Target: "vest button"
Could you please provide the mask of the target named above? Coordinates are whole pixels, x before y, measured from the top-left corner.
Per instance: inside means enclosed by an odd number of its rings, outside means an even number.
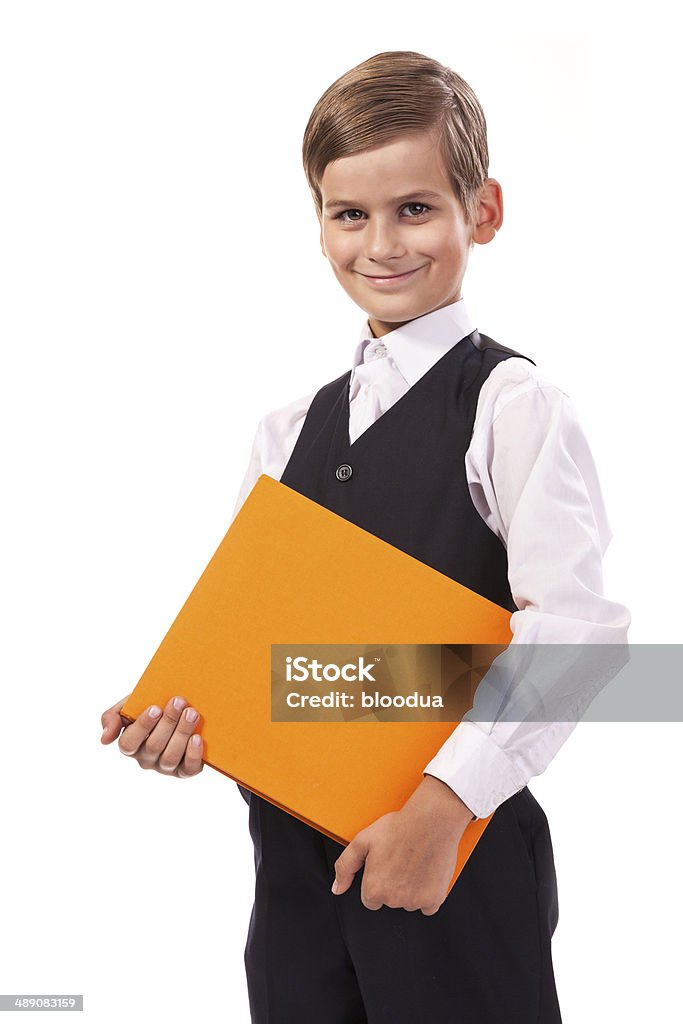
[[[351,477],[352,473],[352,467],[348,464],[342,464],[336,468],[336,476],[338,480],[342,481],[346,481]]]

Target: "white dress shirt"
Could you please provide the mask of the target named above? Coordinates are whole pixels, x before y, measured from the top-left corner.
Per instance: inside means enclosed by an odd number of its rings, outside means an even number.
[[[592,455],[567,393],[546,379],[526,358],[510,357],[496,365],[480,390],[472,436],[465,458],[468,486],[475,509],[507,549],[509,585],[518,610],[511,615],[512,644],[626,644],[630,617],[627,607],[603,597],[602,557],[612,536]],[[469,721],[466,715],[423,770],[447,783],[477,817],[486,817],[534,776],[543,772],[577,723],[572,721],[552,722]],[[351,443],[426,373],[451,347],[476,328],[462,299],[415,319],[377,339],[365,319],[354,350],[349,390]],[[265,415],[258,423],[249,463],[233,513],[233,519],[261,472],[279,480],[293,450],[315,391]]]

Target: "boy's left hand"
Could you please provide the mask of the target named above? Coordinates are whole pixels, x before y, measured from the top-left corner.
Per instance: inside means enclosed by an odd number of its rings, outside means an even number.
[[[349,888],[357,871],[365,864],[361,890],[361,901],[370,911],[385,906],[412,911],[420,909],[424,915],[434,915],[445,900],[455,867],[459,842],[466,827],[473,817],[472,812],[446,784],[432,776],[427,775],[400,810],[386,814],[356,834],[335,862],[336,880],[332,891],[339,895]]]

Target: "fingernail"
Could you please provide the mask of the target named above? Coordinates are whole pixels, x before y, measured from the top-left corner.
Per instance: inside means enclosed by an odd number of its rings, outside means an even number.
[[[191,740],[192,744],[196,747],[200,746],[201,742],[201,738],[198,734],[194,734],[196,735],[193,735]]]
[[[198,714],[195,709],[190,708],[185,712],[187,722],[194,722],[198,719]]]
[[[181,710],[185,707],[186,703],[185,699],[181,697],[174,697],[173,704],[176,710]]]
[[[156,705],[152,705],[148,710],[148,713],[151,718],[158,718],[162,712],[160,707]]]
[[[336,894],[337,892],[338,894],[338,883],[336,879],[335,880],[332,886],[332,892]]]

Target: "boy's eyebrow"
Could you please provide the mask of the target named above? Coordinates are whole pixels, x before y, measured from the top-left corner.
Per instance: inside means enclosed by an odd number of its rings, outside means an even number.
[[[398,203],[405,202],[410,199],[421,198],[436,200],[442,198],[440,194],[436,192],[427,190],[416,190],[388,201],[388,203]],[[325,210],[340,207],[354,208],[354,203],[351,201],[337,199],[327,201],[324,205]]]

